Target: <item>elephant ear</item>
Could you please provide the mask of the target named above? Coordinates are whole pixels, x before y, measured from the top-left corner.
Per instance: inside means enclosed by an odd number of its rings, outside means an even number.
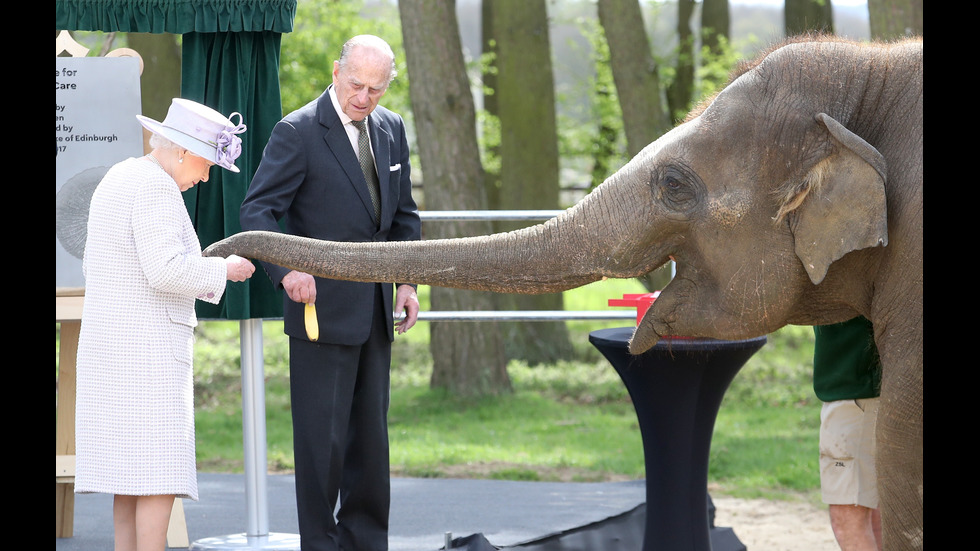
[[[785,201],[776,219],[781,219],[786,213],[790,214],[796,254],[803,264],[812,282],[818,285],[824,278],[831,263],[852,251],[869,247],[887,244],[886,199],[884,185],[886,174],[884,157],[872,146],[825,113],[819,113],[815,117],[837,147],[828,147],[828,153],[814,164],[803,178],[803,183],[794,190]]]

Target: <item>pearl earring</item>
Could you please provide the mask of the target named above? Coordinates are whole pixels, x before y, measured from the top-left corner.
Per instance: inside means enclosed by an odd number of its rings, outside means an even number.
[[[181,157],[180,159],[179,157],[178,163],[181,164],[182,164],[183,160],[183,157]]]

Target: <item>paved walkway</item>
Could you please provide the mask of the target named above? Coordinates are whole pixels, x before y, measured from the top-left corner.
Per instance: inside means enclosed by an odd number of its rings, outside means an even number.
[[[389,551],[435,551],[443,547],[447,531],[457,538],[480,534],[496,547],[511,546],[596,523],[629,512],[645,502],[645,482],[567,483],[448,479],[392,478]],[[270,549],[273,542],[288,549],[293,541],[298,542],[293,475],[268,475],[266,505],[268,516],[269,544],[245,536],[248,528],[244,475],[199,473],[199,502],[184,500],[185,515],[191,547],[210,548]],[[73,537],[56,539],[56,551],[105,551],[113,548],[112,517],[112,496],[99,494],[76,495]]]

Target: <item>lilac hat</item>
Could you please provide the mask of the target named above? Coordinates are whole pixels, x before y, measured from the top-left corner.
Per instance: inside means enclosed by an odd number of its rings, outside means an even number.
[[[166,138],[197,155],[237,174],[240,170],[233,163],[240,154],[242,140],[236,135],[243,133],[246,129],[240,113],[234,112],[227,118],[211,108],[196,102],[180,98],[174,98],[165,119],[162,123],[141,115],[136,115],[139,122],[150,131]],[[238,124],[233,123],[230,119],[238,115]]]

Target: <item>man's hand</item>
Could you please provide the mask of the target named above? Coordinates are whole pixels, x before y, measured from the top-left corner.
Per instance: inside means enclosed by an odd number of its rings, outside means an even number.
[[[316,288],[314,279],[312,275],[294,270],[287,273],[283,278],[281,282],[284,289],[291,300],[301,303],[315,303],[316,299]]]
[[[403,334],[415,325],[417,320],[420,307],[415,288],[410,285],[399,285],[396,291],[394,310],[396,314],[403,312],[406,313],[404,317],[394,323],[397,334]]]

